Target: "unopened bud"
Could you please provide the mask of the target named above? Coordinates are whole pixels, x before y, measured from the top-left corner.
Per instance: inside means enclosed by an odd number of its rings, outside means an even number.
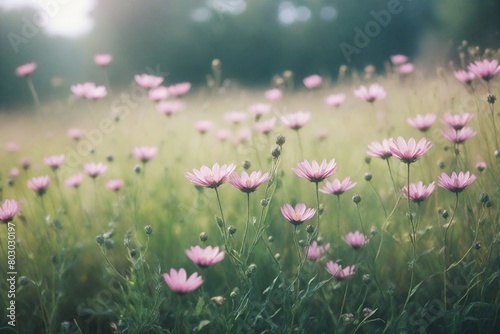
[[[320,216],[323,214],[325,209],[323,204],[321,202],[319,205],[318,212]]]
[[[307,233],[311,234],[314,233],[315,230],[314,225],[313,227],[310,223],[309,225],[307,225],[306,229]]]
[[[481,247],[481,243],[480,242],[476,242],[475,247],[476,250],[479,250]]]
[[[365,162],[365,163],[369,165],[371,162],[371,158],[372,157],[368,156],[367,157],[366,156],[364,160]]]
[[[279,133],[276,137],[276,144],[280,146],[281,146],[285,143],[286,139],[284,135],[280,134]]]
[[[18,281],[20,286],[26,286],[30,282],[29,278],[25,276],[21,276]]]
[[[276,253],[274,256],[277,261],[279,261],[281,258],[281,254],[280,253]]]
[[[494,104],[496,101],[496,96],[492,94],[489,94],[487,97],[487,102],[490,104]]]
[[[280,147],[277,146],[272,149],[271,154],[274,158],[278,158],[280,156],[281,152],[281,151]]]
[[[130,252],[130,256],[133,258],[135,258],[137,254],[137,250],[135,249],[131,249]]]
[[[359,204],[361,202],[361,198],[359,194],[355,194],[354,196],[353,194],[352,200],[355,204]]]
[[[95,238],[96,242],[100,245],[102,245],[103,244],[105,240],[103,235],[99,234],[101,235],[97,235]]]
[[[364,174],[364,179],[369,182],[370,181],[372,180],[372,174],[368,172]]]
[[[272,243],[274,240],[273,236],[269,236],[268,238],[268,242]]]
[[[137,165],[134,167],[134,172],[137,174],[141,173],[141,166]]]
[[[251,162],[247,160],[245,160],[242,165],[245,170],[248,170],[251,166]]]
[[[262,207],[266,207],[268,204],[268,200],[266,199],[262,199],[260,202],[260,203]]]
[[[490,196],[486,193],[481,193],[480,196],[480,202],[484,204],[485,204],[490,201]]]
[[[153,230],[151,225],[148,225],[144,227],[144,231],[147,235],[151,235]]]
[[[306,246],[306,242],[302,239],[301,238],[298,242],[299,246],[301,247],[305,247]]]
[[[228,233],[231,235],[235,234],[237,230],[235,226],[231,225],[228,228]]]
[[[441,214],[442,218],[447,219],[449,216],[449,214],[447,210],[442,210]]]
[[[364,283],[366,284],[370,284],[372,280],[372,278],[370,274],[364,274],[362,278]]]
[[[443,161],[439,161],[438,163],[438,167],[441,169],[444,169],[446,167],[444,162]]]
[[[223,305],[226,300],[224,297],[220,296],[214,296],[216,297],[212,297],[211,300],[214,304],[221,305]]]
[[[199,237],[201,241],[202,242],[206,242],[208,240],[208,236],[206,232],[201,232]]]
[[[216,216],[216,222],[219,227],[223,227],[224,223],[223,225],[223,220],[219,217]]]

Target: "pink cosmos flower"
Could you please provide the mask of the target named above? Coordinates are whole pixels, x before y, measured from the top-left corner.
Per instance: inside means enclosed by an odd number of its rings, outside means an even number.
[[[315,74],[307,77],[303,79],[303,83],[306,88],[311,89],[315,88],[321,85],[322,83],[322,77],[318,75]]]
[[[263,174],[261,171],[253,172],[249,175],[247,172],[243,171],[240,176],[236,173],[233,172],[229,177],[228,182],[236,188],[243,192],[248,193],[254,192],[257,188],[265,182],[269,180],[269,173],[267,172]]]
[[[94,57],[94,61],[97,66],[101,67],[105,67],[109,65],[111,63],[112,59],[112,55],[108,54],[96,54]]]
[[[317,136],[320,141],[322,141],[326,139],[328,135],[328,131],[325,129],[319,129],[317,133]]]
[[[0,208],[0,222],[3,223],[8,223],[12,221],[15,216],[20,210],[18,203],[14,200],[6,199],[5,201]]]
[[[30,75],[35,72],[37,68],[37,64],[33,62],[32,63],[28,63],[20,66],[16,68],[15,72],[17,76],[21,77],[25,77]]]
[[[107,171],[108,167],[108,166],[102,163],[98,163],[90,162],[92,163],[88,163],[84,164],[84,172],[90,177],[95,178],[103,174]]]
[[[50,179],[49,176],[45,175],[40,177],[35,177],[31,179],[27,182],[28,187],[34,191],[40,196],[44,195],[50,183]]]
[[[379,84],[376,83],[371,85],[368,88],[364,86],[360,86],[357,90],[354,91],[355,96],[368,102],[372,103],[377,100],[384,99],[386,96],[386,92],[383,87]]]
[[[27,158],[22,158],[20,161],[20,165],[24,170],[28,170],[31,165],[31,161]]]
[[[158,87],[164,80],[164,78],[162,77],[157,76],[148,74],[142,74],[140,75],[138,74],[134,76],[134,78],[136,83],[143,88],[148,90],[151,89]]]
[[[407,199],[409,198],[412,202],[419,203],[426,199],[434,191],[435,187],[435,182],[433,182],[427,186],[423,185],[423,184],[420,180],[416,185],[414,184],[410,184],[409,187],[409,195],[407,186],[402,187],[402,193],[403,197]]]
[[[410,63],[406,63],[401,65],[400,65],[397,70],[400,75],[406,75],[411,74],[414,70],[414,65]]]
[[[389,142],[389,145],[392,155],[399,159],[403,162],[408,164],[412,163],[416,161],[427,152],[429,151],[432,146],[432,143],[423,138],[417,143],[413,137],[409,139],[408,144],[402,137],[398,137],[397,140],[393,140]]]
[[[215,123],[209,120],[199,120],[201,121],[197,121],[194,125],[195,128],[200,134],[204,134],[213,129]]]
[[[276,101],[281,99],[283,94],[281,90],[277,88],[272,89],[268,90],[265,93],[266,98],[271,101]]]
[[[274,117],[268,120],[256,123],[255,122],[254,128],[256,131],[266,135],[268,135],[274,128],[276,120]]]
[[[230,137],[231,133],[228,129],[218,129],[216,133],[216,137],[222,142],[226,141],[229,137]]]
[[[455,78],[465,84],[470,85],[472,82],[476,77],[476,76],[473,72],[469,71],[460,70],[455,72],[454,73]]]
[[[106,184],[106,188],[112,191],[116,192],[120,190],[124,185],[124,182],[120,179],[111,179],[113,180],[109,180]]]
[[[105,86],[96,86],[96,84],[92,82],[86,82],[82,84],[78,84],[71,86],[71,90],[76,97],[91,100],[97,100],[102,98],[107,95],[107,91]]]
[[[381,142],[383,143],[376,142],[372,142],[372,143],[368,145],[368,150],[369,151],[365,152],[371,156],[380,158],[384,160],[389,159],[392,155],[389,144],[393,139],[391,138],[389,139],[385,139]]]
[[[301,203],[297,203],[294,209],[290,204],[286,204],[281,207],[281,212],[284,217],[291,223],[296,226],[301,224],[306,221],[312,218],[316,214],[316,210],[312,208],[307,208],[305,204]]]
[[[321,164],[314,160],[310,164],[306,159],[302,162],[297,163],[298,168],[292,168],[293,171],[300,177],[316,183],[320,182],[332,175],[336,172],[338,168],[336,164],[335,159],[331,159],[327,164],[326,158],[322,160]]]
[[[436,119],[436,115],[434,114],[430,114],[422,115],[418,114],[413,118],[408,118],[407,121],[409,125],[418,130],[422,132],[425,132],[432,126]]]
[[[160,86],[150,89],[148,92],[148,98],[154,102],[157,102],[165,100],[169,97],[170,93],[168,88],[164,86]]]
[[[44,158],[44,160],[45,164],[55,171],[56,170],[62,165],[65,159],[65,155],[63,154],[61,155],[55,156],[51,156]]]
[[[187,274],[184,268],[180,268],[178,272],[172,268],[169,273],[164,273],[163,277],[166,283],[170,288],[173,291],[180,294],[186,294],[195,290],[202,285],[203,281],[202,277],[198,276],[197,272],[193,273],[188,279]]]
[[[80,140],[82,136],[82,132],[80,129],[76,128],[69,128],[67,132],[67,136],[71,139],[75,140],[76,141]]]
[[[76,175],[70,177],[65,180],[65,185],[70,188],[78,188],[81,184],[83,181],[83,175],[80,173]]]
[[[344,103],[346,99],[346,95],[342,93],[338,93],[340,94],[332,94],[326,97],[325,99],[325,103],[330,106],[337,107],[338,107]]]
[[[304,126],[309,120],[311,116],[309,112],[298,111],[298,112],[293,113],[285,115],[280,117],[280,119],[284,125],[294,130],[297,130]]]
[[[476,169],[480,172],[484,172],[482,171],[486,170],[487,166],[486,162],[482,161],[483,162],[478,162],[476,165]]]
[[[324,187],[318,190],[321,192],[328,194],[336,195],[338,196],[351,189],[358,183],[356,182],[351,182],[350,177],[346,177],[342,182],[338,179],[334,179],[333,182],[326,181]]]
[[[226,122],[234,124],[239,124],[245,121],[248,115],[247,113],[243,112],[233,111],[235,112],[228,112],[224,114],[224,118]]]
[[[249,111],[254,117],[257,121],[264,115],[270,112],[271,111],[271,107],[269,104],[265,104],[259,103],[258,104],[254,104],[249,107]]]
[[[177,100],[175,101],[162,101],[156,105],[157,109],[157,110],[163,114],[168,117],[169,116],[173,115],[175,113],[179,112],[184,109],[185,106],[183,102]]]
[[[500,66],[496,59],[490,60],[485,59],[481,61],[478,60],[473,63],[468,65],[468,70],[472,72],[486,81],[490,81],[494,76],[500,72]]]
[[[367,241],[367,240],[366,236],[358,231],[354,231],[356,232],[350,232],[343,236],[343,240],[354,249],[358,249],[365,245]]]
[[[133,148],[133,154],[136,159],[141,160],[141,162],[145,163],[149,161],[157,156],[158,149],[155,147],[142,146],[138,147]]]
[[[250,128],[241,128],[237,133],[237,142],[241,144],[250,142],[252,137],[252,132]]]
[[[188,82],[182,82],[184,83],[180,83],[172,85],[168,87],[168,92],[169,90],[170,95],[178,97],[181,96],[185,95],[191,88],[191,84]]]
[[[8,142],[5,147],[6,147],[7,152],[9,152],[13,153],[14,152],[18,152],[20,149],[20,145],[18,143],[14,142]]]
[[[474,182],[476,178],[475,174],[471,174],[467,171],[466,173],[461,172],[457,175],[455,171],[449,177],[446,173],[442,173],[438,178],[438,186],[442,188],[446,189],[454,193],[459,193],[463,191],[467,186]]]
[[[215,247],[207,246],[206,248],[202,248],[197,245],[185,251],[189,259],[195,264],[201,267],[209,267],[223,260],[225,255],[223,251],[219,251],[219,247]]]
[[[470,121],[473,117],[473,114],[466,113],[462,114],[455,114],[453,115],[449,113],[446,113],[442,119],[442,123],[455,129],[455,130],[459,130],[466,126]]]
[[[186,177],[195,185],[210,188],[216,188],[223,184],[227,179],[234,171],[236,167],[234,164],[232,164],[219,166],[216,162],[211,169],[206,166],[202,166],[200,170],[193,169],[193,173],[186,173]]]
[[[10,178],[14,179],[15,178],[19,176],[20,174],[20,173],[19,169],[15,168],[16,167],[10,169],[8,174]]]
[[[451,129],[447,129],[441,133],[445,138],[454,143],[458,144],[462,143],[476,135],[476,132],[472,130],[472,129],[468,127],[465,127],[459,130]]]
[[[330,247],[330,243],[327,243],[327,244],[323,246],[319,246],[317,242],[318,241],[313,241],[311,245],[307,248],[306,249],[307,253],[306,254],[306,259],[310,261],[317,261]]]
[[[405,64],[408,60],[408,59],[405,55],[397,54],[399,55],[394,55],[390,56],[390,58],[391,62],[395,65],[401,65]]]
[[[355,265],[349,266],[347,266],[343,269],[341,265],[332,261],[329,261],[326,265],[326,270],[335,278],[340,281],[343,280],[350,278],[351,276],[355,274],[355,270],[356,266]]]

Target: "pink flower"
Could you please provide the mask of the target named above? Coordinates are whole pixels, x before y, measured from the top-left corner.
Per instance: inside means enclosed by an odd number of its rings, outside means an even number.
[[[455,130],[459,130],[466,126],[470,121],[473,117],[473,114],[466,113],[462,114],[455,114],[453,115],[449,113],[446,113],[442,119],[442,123],[455,129]]]
[[[159,111],[166,116],[171,116],[171,115],[180,111],[185,108],[184,107],[184,103],[176,100],[177,101],[162,101],[156,105],[158,111]]]
[[[276,101],[282,98],[282,92],[280,89],[276,88],[266,91],[265,94],[266,98],[271,101]]]
[[[14,142],[9,142],[6,144],[6,148],[7,152],[12,152],[10,153],[17,152],[20,150],[20,145],[18,143]]]
[[[84,98],[90,100],[95,100],[103,98],[107,95],[107,91],[105,86],[96,86],[96,84],[92,82],[86,82],[82,84],[78,84],[71,86],[71,90],[76,97],[80,98]]]
[[[298,168],[292,168],[293,171],[300,177],[316,183],[320,182],[332,175],[336,172],[338,168],[336,164],[335,159],[331,159],[328,163],[325,158],[319,165],[317,161],[313,160],[311,165],[307,160],[302,161],[304,162],[297,163]]]
[[[310,89],[315,88],[321,85],[322,83],[322,77],[318,75],[315,74],[307,77],[303,79],[303,83],[305,87]]]
[[[24,158],[20,160],[20,166],[23,168],[21,169],[27,170],[31,166],[31,162],[28,158]]]
[[[248,193],[254,192],[257,188],[265,182],[269,180],[269,173],[262,174],[262,171],[253,172],[249,175],[244,170],[240,176],[236,173],[233,172],[229,177],[228,180],[229,183],[238,189],[243,192]]]
[[[284,217],[291,223],[296,226],[301,224],[306,221],[312,218],[316,214],[316,210],[312,208],[307,208],[305,204],[301,203],[297,203],[294,209],[290,204],[286,204],[281,207],[281,212]]]
[[[20,210],[18,203],[14,200],[6,199],[5,201],[0,208],[0,222],[3,223],[8,223],[12,221],[15,216]]]
[[[403,64],[398,67],[398,73],[401,75],[406,75],[411,74],[414,70],[414,65],[410,63],[405,63],[407,64]]]
[[[472,72],[486,81],[490,81],[496,74],[500,72],[500,67],[496,59],[490,61],[485,59],[481,61],[478,60],[473,63],[468,65],[468,70]]]
[[[361,86],[356,90],[354,92],[355,96],[368,102],[372,103],[377,100],[383,99],[386,97],[386,93],[384,89],[381,85],[376,83],[369,86],[369,88],[365,87],[366,86]]]
[[[90,162],[92,163],[88,163],[84,164],[84,170],[86,174],[90,177],[95,178],[103,174],[107,171],[108,167],[108,166],[102,163],[98,163]]]
[[[455,78],[465,84],[470,85],[472,82],[476,77],[476,76],[473,72],[469,71],[460,70],[455,72],[454,73]]]
[[[142,146],[140,147],[135,147],[133,150],[133,154],[136,159],[141,160],[141,162],[145,163],[149,161],[157,156],[158,149],[155,147]]]
[[[180,83],[172,85],[168,87],[169,92],[172,96],[176,96],[177,97],[185,95],[191,88],[191,84],[188,82],[182,82],[184,83]]]
[[[409,187],[410,191],[408,196],[408,190],[406,185],[402,189],[402,196],[408,199],[409,198],[412,202],[419,203],[426,199],[433,192],[435,188],[435,183],[433,182],[427,186],[424,186],[422,182],[420,180],[416,185],[414,184],[410,184]]]
[[[219,247],[215,247],[207,246],[206,248],[202,248],[197,245],[185,251],[189,259],[195,264],[201,267],[209,267],[223,260],[224,258],[224,252],[222,251],[219,252]]]
[[[280,117],[280,119],[284,125],[294,130],[297,130],[304,126],[309,120],[311,116],[309,112],[298,111],[298,112],[293,113],[285,115]]]
[[[417,143],[413,137],[409,139],[408,144],[402,137],[398,137],[396,141],[392,139],[389,143],[389,145],[392,155],[399,159],[403,162],[408,164],[412,163],[416,161],[427,152],[429,151],[432,146],[431,142],[430,142],[423,138]]]
[[[106,184],[106,188],[112,191],[118,192],[116,191],[118,191],[123,187],[124,183],[121,179],[111,179],[113,180],[109,180]]]
[[[333,182],[326,181],[324,187],[320,189],[319,190],[319,191],[327,194],[331,194],[339,196],[348,190],[352,189],[357,183],[355,182],[351,182],[350,177],[348,177],[341,181],[338,179],[334,179]]]
[[[394,55],[390,56],[390,58],[391,62],[395,65],[400,65],[405,64],[408,60],[408,59],[405,55],[397,54],[399,55]]]
[[[31,179],[27,182],[28,187],[34,191],[40,196],[44,195],[50,183],[50,179],[49,176],[45,175],[40,177],[35,177]]]
[[[476,165],[476,169],[480,172],[484,172],[482,171],[486,170],[487,166],[486,162],[482,161],[483,162],[478,162]]]
[[[70,177],[65,180],[65,185],[70,188],[78,188],[82,182],[83,180],[83,175],[79,173],[79,174]]]
[[[101,67],[105,67],[111,63],[112,59],[112,55],[108,54],[96,54],[94,57],[94,61],[97,66]]]
[[[172,268],[169,274],[164,272],[163,277],[166,283],[170,288],[173,291],[180,294],[186,294],[195,290],[202,285],[203,281],[202,277],[195,272],[187,279],[187,274],[184,268],[180,268],[178,272]]]
[[[69,128],[67,132],[67,136],[71,139],[75,140],[76,141],[80,140],[82,135],[82,131],[80,129],[74,128]]]
[[[369,151],[365,152],[371,156],[380,158],[384,160],[389,159],[392,155],[389,144],[392,140],[392,138],[388,139],[383,139],[382,143],[376,142],[372,142],[372,143],[368,145],[368,150]]]
[[[62,165],[65,159],[65,155],[63,154],[61,155],[55,156],[51,156],[44,158],[44,160],[45,164],[55,171],[56,170]]]
[[[271,119],[264,121],[256,123],[255,122],[254,128],[256,131],[266,135],[268,135],[274,128],[276,120],[276,118],[271,118]]]
[[[337,107],[338,107],[344,103],[346,98],[346,95],[342,93],[338,94],[334,94],[330,95],[325,98],[325,103],[330,106]]]
[[[148,74],[142,74],[140,75],[135,75],[134,78],[136,83],[143,88],[148,90],[154,88],[158,87],[164,80],[164,78],[162,77],[157,76]]]
[[[476,179],[475,175],[471,174],[467,171],[465,174],[461,171],[458,175],[454,171],[450,177],[446,173],[442,173],[438,178],[438,185],[442,188],[446,189],[454,193],[459,193],[461,192]]]
[[[306,259],[310,261],[317,261],[330,247],[330,243],[327,243],[327,244],[323,246],[319,246],[317,242],[318,241],[313,241],[311,245],[307,248],[306,249],[307,253],[306,254]]]
[[[222,142],[226,141],[229,137],[230,137],[231,133],[228,129],[218,129],[216,133],[216,137]]]
[[[20,173],[19,169],[15,168],[16,167],[10,169],[8,174],[10,178],[14,179],[15,178],[19,176],[20,174]]]
[[[425,132],[432,126],[436,119],[436,115],[434,114],[430,114],[422,115],[418,114],[413,118],[408,118],[407,121],[409,125],[416,129],[417,129],[422,132]]]
[[[343,236],[343,240],[354,249],[358,249],[362,247],[366,242],[367,244],[367,240],[366,236],[358,231],[354,231],[356,232],[350,232]]]
[[[326,270],[335,278],[340,281],[344,280],[349,278],[356,273],[355,272],[356,265],[348,266],[343,269],[341,265],[332,261],[329,261],[326,265]]]
[[[468,127],[465,127],[459,130],[451,129],[447,129],[441,133],[445,138],[454,143],[458,144],[462,143],[476,135],[476,132],[472,130],[472,129]]]
[[[169,97],[170,93],[168,88],[164,86],[160,86],[151,89],[148,91],[148,95],[149,99],[155,102],[159,102],[160,101],[165,100]]]
[[[256,120],[259,120],[261,116],[262,116],[270,112],[271,111],[271,107],[269,104],[265,104],[259,103],[258,104],[254,104],[249,107],[249,112],[253,115]]]
[[[236,112],[228,112],[224,114],[224,118],[226,122],[234,124],[239,124],[246,120],[247,116],[248,116],[247,113],[243,112],[239,112],[235,111]]]
[[[252,137],[252,132],[250,128],[243,128],[239,130],[237,134],[237,142],[241,144],[250,142]]]
[[[15,72],[17,76],[21,77],[25,77],[30,75],[35,72],[35,71],[37,68],[37,64],[33,62],[32,63],[28,63],[20,66],[16,68]]]
[[[210,188],[216,188],[223,184],[229,176],[235,170],[236,166],[233,164],[219,166],[216,162],[211,169],[206,166],[202,166],[200,170],[193,169],[193,173],[186,173],[186,177],[195,185]]]
[[[201,121],[197,121],[194,125],[195,128],[200,134],[204,134],[213,129],[215,123],[209,120],[199,120]]]

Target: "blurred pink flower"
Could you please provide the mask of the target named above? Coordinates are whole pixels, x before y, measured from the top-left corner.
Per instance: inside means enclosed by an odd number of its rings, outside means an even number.
[[[80,129],[76,128],[69,128],[67,132],[67,136],[71,139],[75,140],[76,141],[80,140],[82,136],[82,132]]]
[[[37,68],[37,64],[33,62],[32,63],[28,63],[20,66],[16,68],[15,72],[17,76],[21,77],[25,77],[30,75],[35,72]]]
[[[145,163],[149,161],[157,156],[158,149],[155,147],[142,146],[138,147],[133,148],[133,154],[136,159],[141,160],[141,162]]]
[[[197,121],[194,125],[195,129],[201,134],[204,134],[213,129],[214,125],[214,122],[209,120],[199,120],[201,121]]]
[[[193,273],[188,279],[187,274],[184,268],[182,268],[177,271],[172,268],[169,273],[164,273],[163,277],[166,283],[170,288],[173,291],[180,294],[186,294],[195,290],[202,285],[203,281],[202,277],[198,276],[197,272]]]
[[[215,247],[207,246],[206,248],[202,248],[197,245],[185,251],[186,254],[191,261],[195,264],[201,267],[209,267],[223,260],[225,255],[223,251],[219,251],[219,247]]]
[[[391,150],[389,144],[393,139],[391,138],[389,139],[385,139],[381,142],[383,143],[376,142],[372,142],[372,143],[368,145],[368,151],[365,152],[371,156],[380,158],[384,160],[389,159],[392,155]]]
[[[148,91],[148,95],[149,99],[155,102],[157,102],[165,100],[169,97],[170,93],[168,88],[164,86],[160,86],[153,88]]]
[[[407,121],[409,125],[418,130],[422,132],[425,132],[432,126],[436,119],[436,115],[434,114],[430,114],[422,115],[418,114],[413,118],[408,118]]]
[[[236,166],[232,164],[219,166],[216,162],[211,169],[206,166],[202,166],[200,170],[193,169],[193,173],[187,172],[185,176],[195,185],[210,188],[216,188],[223,184],[229,176],[235,170]]]
[[[462,114],[454,114],[446,113],[442,119],[442,123],[455,129],[455,130],[459,130],[466,126],[470,121],[473,117],[473,114],[466,113]]]
[[[265,93],[266,98],[271,101],[276,101],[281,99],[282,97],[282,92],[280,89],[276,88],[268,90]]]
[[[336,172],[338,168],[336,164],[335,159],[331,159],[327,164],[326,158],[322,160],[321,164],[314,160],[310,164],[306,159],[302,162],[297,163],[297,168],[292,168],[296,175],[300,177],[316,183],[320,182],[332,175]]]
[[[446,173],[442,173],[438,178],[438,186],[442,188],[446,189],[454,193],[459,193],[463,191],[467,186],[474,182],[476,178],[475,174],[471,174],[467,171],[466,173],[461,172],[457,175],[455,171],[449,177]]]
[[[327,194],[340,195],[347,191],[348,190],[352,189],[357,183],[355,182],[351,182],[350,177],[346,177],[342,182],[338,179],[334,179],[333,182],[326,181],[325,184],[324,188],[319,189],[319,191]]]
[[[182,82],[184,83],[180,83],[168,86],[168,90],[170,94],[170,95],[178,97],[181,96],[185,95],[191,88],[191,84],[188,82]]]
[[[90,177],[95,178],[103,174],[107,171],[108,167],[108,166],[102,163],[98,163],[93,162],[84,164],[83,169],[84,167],[84,172]]]
[[[306,221],[312,218],[316,214],[316,210],[312,208],[307,208],[305,204],[301,203],[297,203],[294,209],[290,204],[286,204],[280,209],[283,216],[291,223],[296,226],[301,224]]]
[[[266,135],[270,133],[274,128],[276,120],[274,117],[268,120],[256,123],[255,122],[254,128],[256,131]]]
[[[480,172],[484,172],[482,171],[486,170],[487,166],[486,162],[482,161],[483,162],[478,162],[476,165],[476,169]]]
[[[96,84],[92,82],[86,82],[82,84],[78,84],[71,86],[71,90],[76,97],[91,100],[95,100],[103,98],[107,95],[107,91],[105,86],[96,86]]]
[[[335,278],[340,281],[344,280],[349,278],[356,273],[355,272],[356,265],[348,266],[343,269],[341,265],[332,261],[329,261],[326,265],[326,270]]]
[[[229,123],[236,124],[234,125],[239,124],[245,121],[248,116],[248,114],[244,112],[232,111],[234,112],[228,112],[224,114],[224,120]]]
[[[394,55],[390,56],[390,58],[391,62],[395,65],[401,65],[405,64],[408,60],[408,59],[405,55],[397,54],[398,55]]]
[[[182,110],[185,106],[183,102],[176,100],[174,101],[162,101],[156,105],[157,109],[157,110],[166,116],[169,116]]]
[[[330,106],[337,107],[338,107],[344,103],[346,99],[346,95],[342,93],[338,93],[340,94],[332,94],[326,97],[325,99],[325,103]]]
[[[8,223],[12,221],[15,216],[20,210],[18,203],[14,200],[6,199],[0,208],[0,222],[3,223]]]
[[[118,192],[124,185],[124,182],[120,179],[111,179],[113,180],[109,180],[106,184],[106,188],[112,191]]]
[[[476,135],[476,132],[472,130],[472,129],[468,127],[465,127],[459,130],[456,130],[452,128],[447,129],[441,133],[445,138],[454,143],[458,144],[462,143]]]
[[[271,106],[268,104],[256,103],[258,104],[254,104],[249,107],[249,111],[254,117],[257,121],[261,118],[260,117],[270,112],[271,110]]]
[[[311,116],[309,112],[298,111],[298,112],[288,114],[280,117],[280,119],[284,125],[294,130],[297,130],[304,126],[309,120]]]
[[[399,75],[406,75],[411,74],[414,70],[414,65],[410,63],[406,63],[401,65],[400,65],[397,70]]]
[[[307,77],[303,79],[303,83],[305,87],[310,89],[315,88],[321,85],[323,80],[321,76],[315,74]]]
[[[44,160],[45,164],[55,171],[56,170],[62,165],[65,159],[65,155],[63,153],[62,155],[52,156],[51,156],[44,158]]]
[[[402,137],[398,137],[397,140],[393,140],[389,142],[389,145],[392,155],[399,159],[403,162],[407,164],[412,163],[416,161],[427,152],[431,149],[432,143],[423,138],[417,143],[414,138],[410,138],[407,143]]]
[[[15,142],[8,142],[5,147],[6,147],[7,152],[12,152],[10,153],[17,152],[20,150],[20,145]]]
[[[97,66],[101,67],[105,67],[111,63],[112,59],[112,55],[108,54],[96,54],[94,57],[94,61]]]
[[[377,100],[384,99],[386,96],[386,92],[383,87],[379,84],[376,83],[371,85],[368,88],[364,86],[360,86],[357,90],[354,91],[354,95],[359,98],[371,103],[372,103]]]
[[[15,178],[19,176],[20,174],[20,173],[19,169],[15,168],[16,167],[10,169],[8,174],[10,178],[14,179]]]
[[[318,129],[317,136],[320,141],[321,141],[325,140],[328,136],[328,132],[327,130],[323,128],[324,129]]]
[[[473,72],[469,71],[460,70],[455,72],[454,73],[455,78],[465,84],[466,84],[470,85],[472,82],[476,77],[476,76]]]
[[[358,249],[365,245],[367,241],[367,240],[366,236],[358,231],[354,231],[356,232],[350,232],[343,236],[343,240],[354,249]]]
[[[269,180],[269,173],[267,172],[263,174],[261,171],[254,171],[249,175],[246,171],[242,171],[241,176],[234,172],[228,177],[228,182],[236,188],[243,192],[248,193],[254,192],[255,190],[265,182]]]
[[[414,184],[410,184],[409,189],[409,197],[408,194],[408,190],[406,185],[402,189],[402,193],[403,197],[407,199],[409,198],[412,202],[419,203],[426,199],[433,192],[435,188],[435,182],[433,182],[427,186],[423,185],[423,184],[420,180],[416,185]]]
[[[481,61],[478,60],[468,65],[468,70],[472,72],[486,81],[490,81],[494,76],[500,72],[500,65],[498,64],[498,60],[494,59],[490,61],[490,60],[485,59]]]
[[[319,246],[317,242],[318,241],[313,241],[311,245],[307,248],[306,249],[307,253],[306,254],[306,259],[310,261],[317,261],[330,247],[330,243],[327,243],[327,244],[323,246]]]
[[[226,141],[229,137],[230,137],[231,133],[228,129],[218,129],[216,133],[216,137],[222,142]]]
[[[29,168],[31,165],[31,161],[27,158],[22,158],[20,161],[20,166],[25,170],[29,169]]]
[[[245,127],[245,128],[240,129],[237,133],[237,143],[241,144],[250,142],[252,138],[252,132],[250,128]]]
[[[70,177],[65,180],[65,185],[70,188],[78,188],[83,181],[83,175],[80,173],[76,175]]]
[[[34,191],[40,196],[44,195],[50,183],[50,179],[49,176],[45,175],[40,177],[35,177],[31,179],[27,182],[28,187],[32,190]]]
[[[164,78],[162,77],[157,76],[148,74],[138,74],[134,76],[134,78],[136,83],[143,88],[148,90],[151,89],[158,87],[164,80]]]

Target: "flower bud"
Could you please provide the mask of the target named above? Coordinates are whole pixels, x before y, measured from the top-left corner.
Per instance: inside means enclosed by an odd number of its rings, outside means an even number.
[[[114,158],[112,155],[108,155],[106,158],[107,161],[109,162],[113,162]]]
[[[310,223],[309,225],[307,225],[306,229],[307,233],[311,234],[314,233],[315,230],[314,225],[313,227]]]
[[[134,171],[136,174],[140,174],[141,172],[141,166],[137,165],[134,167]]]
[[[230,294],[230,297],[233,298],[237,297],[239,293],[239,288],[237,287],[233,289]]]
[[[251,162],[247,160],[245,160],[242,165],[245,170],[248,170],[251,166]]]
[[[490,196],[486,193],[481,193],[480,196],[480,202],[483,204],[485,204],[490,201]]]
[[[364,283],[367,284],[367,285],[371,283],[372,279],[372,278],[370,274],[364,274],[362,278]]]
[[[268,242],[272,243],[274,240],[273,236],[269,236],[268,238]]]
[[[153,230],[151,225],[148,225],[144,227],[144,230],[147,235],[151,235]]]
[[[268,200],[266,199],[262,199],[260,202],[260,203],[262,207],[266,207],[268,204]]]
[[[364,174],[364,179],[369,182],[372,180],[372,174],[369,172],[368,172]]]
[[[481,247],[481,243],[480,242],[476,242],[475,246],[474,246],[476,250],[479,250]]]
[[[248,278],[250,278],[255,272],[257,268],[258,267],[254,264],[250,264],[248,268],[245,273]]]
[[[321,202],[319,205],[318,212],[320,216],[323,214],[325,209],[323,204]]]
[[[366,317],[371,313],[373,312],[373,310],[369,308],[365,308],[361,311],[363,312],[363,316]]]
[[[281,254],[280,253],[276,253],[274,256],[277,261],[279,261],[281,258]]]
[[[496,101],[496,96],[492,94],[489,94],[487,97],[487,102],[490,104],[494,104]]]
[[[135,258],[137,254],[137,250],[133,248],[133,249],[130,250],[130,256],[133,258]]]
[[[216,216],[216,220],[217,224],[219,227],[223,227],[224,223],[223,225],[223,221],[220,217]]]
[[[444,162],[443,161],[439,161],[438,163],[438,167],[441,169],[444,169],[446,166]]]
[[[301,247],[305,247],[306,246],[306,242],[302,239],[301,238],[298,242],[299,246]]]
[[[235,234],[237,230],[235,226],[234,225],[230,225],[228,228],[228,233],[231,235]]]
[[[284,135],[280,134],[279,133],[276,137],[276,144],[280,146],[281,146],[285,143],[286,139]]]
[[[106,248],[109,250],[113,248],[114,248],[115,244],[115,242],[111,239],[106,239],[104,243]]]
[[[100,234],[96,236],[95,239],[98,244],[101,245],[103,244],[105,240],[103,235],[101,234]]]
[[[18,281],[19,285],[24,286],[26,286],[30,282],[29,278],[25,276],[21,276]]]
[[[351,313],[347,313],[342,315],[342,320],[345,322],[352,322],[354,319],[354,315]]]
[[[500,158],[500,150],[495,150],[494,154],[496,158]]]
[[[371,162],[371,157],[370,156],[366,156],[364,160],[367,165],[368,163],[368,166]]]
[[[223,305],[226,300],[224,297],[220,296],[214,296],[216,297],[212,297],[211,300],[214,304],[216,304],[220,306]]]
[[[281,150],[279,146],[277,146],[272,149],[271,154],[274,158],[278,158],[280,156],[281,152]]]
[[[202,242],[206,242],[208,240],[208,236],[206,232],[201,232],[199,237],[201,241]]]
[[[447,210],[442,210],[441,214],[442,218],[447,219],[449,216],[449,214]]]
[[[359,194],[355,194],[354,196],[353,194],[352,200],[355,204],[359,204],[361,202],[361,198]]]

